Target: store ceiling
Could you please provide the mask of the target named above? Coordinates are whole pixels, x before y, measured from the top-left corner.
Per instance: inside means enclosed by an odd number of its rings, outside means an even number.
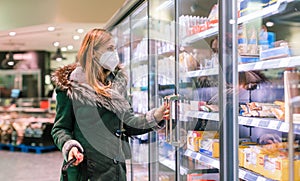
[[[26,51],[37,50],[54,52],[57,48],[53,46],[53,42],[58,41],[60,42],[60,47],[71,45],[73,45],[73,50],[69,51],[77,51],[84,35],[89,29],[97,27],[103,28],[108,20],[122,7],[126,0],[112,0],[108,1],[104,0],[90,0],[86,1],[80,0],[18,0],[0,0],[0,51]],[[46,29],[50,26],[56,27],[55,31],[50,32]],[[86,30],[80,34],[75,31],[79,28]],[[7,35],[12,31],[16,32],[16,36],[11,36]],[[79,35],[79,39],[74,41],[73,37],[75,35]]]

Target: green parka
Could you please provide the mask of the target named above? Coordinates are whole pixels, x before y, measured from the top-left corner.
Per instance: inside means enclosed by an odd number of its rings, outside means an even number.
[[[112,83],[112,87],[109,91],[113,97],[109,98],[97,94],[86,82],[84,71],[78,64],[73,64],[58,69],[52,76],[52,80],[56,83],[56,99],[57,103],[56,108],[56,116],[53,128],[51,133],[55,143],[62,152],[66,161],[69,150],[75,145],[84,155],[84,161],[77,166],[68,168],[68,178],[72,181],[84,181],[88,180],[95,181],[126,181],[126,169],[125,160],[131,156],[131,153],[128,141],[128,136],[143,134],[161,128],[160,124],[155,120],[153,115],[155,108],[142,116],[136,116],[133,112],[126,98],[127,79],[122,69],[118,69],[111,75],[109,79]]]

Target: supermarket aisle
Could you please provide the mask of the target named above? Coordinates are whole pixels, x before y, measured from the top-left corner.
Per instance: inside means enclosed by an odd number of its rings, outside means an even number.
[[[59,179],[62,160],[62,154],[58,151],[51,152],[39,154],[32,153],[12,152],[4,150],[0,150],[0,180],[19,181],[58,181]]]

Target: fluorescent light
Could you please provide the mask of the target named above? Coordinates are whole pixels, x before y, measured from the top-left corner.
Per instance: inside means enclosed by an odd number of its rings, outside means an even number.
[[[10,66],[13,66],[15,64],[14,61],[9,61],[6,63]]]
[[[85,30],[80,28],[76,30],[78,33],[83,33],[84,31]]]
[[[57,41],[52,44],[56,47],[58,47],[60,43]]]
[[[9,32],[9,36],[15,36],[16,34],[16,32]]]
[[[61,51],[67,51],[67,48],[65,47],[61,47]]]
[[[54,31],[55,29],[55,27],[51,26],[50,25],[47,29],[49,30],[47,31]]]
[[[274,22],[268,21],[267,23],[266,21],[266,26],[269,27],[270,27],[274,26]]]
[[[68,45],[67,48],[69,50],[73,50],[74,47],[72,45]]]
[[[74,35],[73,38],[75,40],[79,40],[80,38],[80,36],[78,35]]]

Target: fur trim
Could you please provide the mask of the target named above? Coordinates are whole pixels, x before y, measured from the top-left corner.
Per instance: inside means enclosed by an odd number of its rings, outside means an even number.
[[[111,94],[111,98],[110,98],[97,94],[91,86],[87,82],[85,78],[85,74],[82,67],[77,64],[71,64],[58,69],[52,74],[52,80],[56,85],[59,89],[66,90],[68,95],[72,100],[76,100],[88,105],[95,106],[103,107],[111,111],[112,111],[120,116],[126,111],[130,110],[130,104],[126,98],[127,94],[126,95],[127,89],[127,77],[125,74],[123,68],[115,72],[115,77],[111,80],[112,84],[111,89],[107,90]]]
[[[70,82],[69,77],[72,72],[78,65],[79,64],[76,63],[72,64],[59,68],[53,73],[51,78],[53,82],[58,88],[63,90],[67,90],[71,88],[71,80]]]

